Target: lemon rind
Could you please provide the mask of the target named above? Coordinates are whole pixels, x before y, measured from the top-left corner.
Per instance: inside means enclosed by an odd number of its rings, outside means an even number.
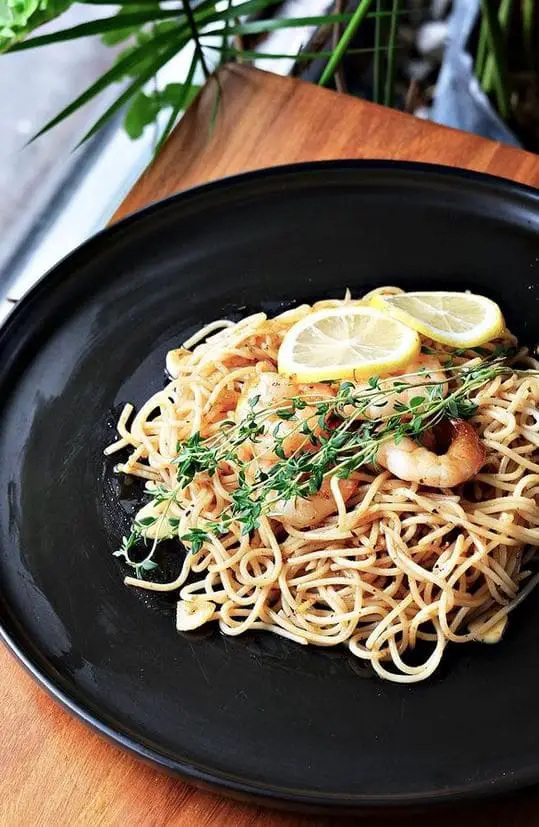
[[[330,308],[317,311],[298,321],[287,333],[279,350],[278,361],[278,372],[294,381],[301,382],[333,381],[351,379],[363,379],[390,372],[412,360],[419,352],[421,343],[417,332],[397,319],[392,319],[406,328],[401,347],[387,359],[348,363],[332,368],[308,367],[297,363],[292,354],[293,346],[299,335],[307,328],[313,326],[319,319],[346,314],[382,317],[384,313],[372,307],[356,305],[352,308]]]
[[[471,336],[466,332],[459,334],[448,334],[424,323],[403,309],[393,306],[390,299],[378,294],[372,297],[369,305],[383,312],[406,325],[422,335],[438,343],[456,347],[475,347],[485,344],[500,335],[505,330],[505,322],[500,309],[496,303],[485,297],[479,296],[489,308],[489,313],[483,325],[478,328],[474,328],[475,335]]]

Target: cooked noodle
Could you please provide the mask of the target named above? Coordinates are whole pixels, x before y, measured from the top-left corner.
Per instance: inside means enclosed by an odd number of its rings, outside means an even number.
[[[300,643],[321,646],[347,645],[355,656],[369,662],[380,677],[406,684],[425,679],[437,669],[448,642],[494,641],[500,638],[509,612],[537,583],[531,562],[539,539],[539,411],[539,379],[535,373],[508,372],[487,382],[475,395],[477,411],[470,420],[486,448],[486,462],[473,480],[454,488],[438,490],[398,479],[375,465],[361,467],[355,474],[356,490],[346,502],[334,476],[330,486],[334,513],[307,527],[296,526],[284,516],[261,514],[258,527],[245,535],[234,521],[224,536],[211,535],[198,550],[186,553],[177,579],[168,584],[126,577],[126,583],[155,591],[178,591],[179,628],[191,628],[216,620],[223,634],[238,635],[250,630],[266,630]],[[130,454],[115,470],[147,480],[147,492],[176,491],[173,500],[151,501],[137,516],[155,520],[146,532],[147,539],[185,535],[190,530],[220,517],[239,481],[233,464],[222,463],[213,475],[200,473],[184,488],[177,491],[177,447],[197,433],[206,440],[219,434],[223,419],[233,419],[244,387],[259,373],[276,370],[278,349],[289,327],[313,309],[307,304],[270,319],[260,312],[236,323],[213,322],[167,358],[167,368],[176,378],[150,399],[130,421],[134,409],[127,404],[118,422],[119,439],[106,453],[128,448]],[[442,358],[451,354],[454,364],[463,365],[478,359],[476,351],[454,354],[450,348],[422,340]],[[419,664],[408,656],[421,640],[428,656]],[[534,369],[539,365],[522,351],[514,358]],[[501,344],[516,345],[514,337],[506,333]],[[501,340],[484,346],[492,353]]]

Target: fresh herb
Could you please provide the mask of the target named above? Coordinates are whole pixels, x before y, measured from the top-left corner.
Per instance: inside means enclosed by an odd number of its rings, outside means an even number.
[[[171,502],[201,474],[214,475],[219,468],[234,468],[239,486],[232,492],[230,503],[215,520],[207,520],[181,535],[180,539],[189,546],[191,553],[197,553],[212,536],[226,535],[234,524],[243,535],[258,529],[262,515],[270,513],[276,503],[309,497],[319,491],[325,479],[333,475],[343,480],[363,466],[375,464],[379,448],[385,441],[394,440],[397,444],[407,437],[418,440],[424,432],[435,427],[445,418],[470,418],[476,411],[475,394],[488,382],[497,376],[514,371],[501,356],[491,356],[477,364],[446,367],[447,382],[436,382],[423,370],[394,379],[371,378],[359,389],[351,382],[340,382],[336,395],[330,399],[314,394],[291,397],[277,406],[259,407],[260,397],[256,396],[249,400],[249,414],[237,424],[227,419],[215,435],[205,439],[197,433],[178,445],[176,487],[170,491],[159,486],[154,489],[154,505],[165,504],[159,516],[142,518],[135,522],[133,531],[116,554],[136,569],[137,577],[156,567],[152,557],[165,520],[169,530],[178,530],[180,520],[167,516]],[[142,562],[134,562],[130,554],[133,547],[146,537],[148,528],[157,524],[151,551]],[[237,449],[246,443],[258,443],[262,436],[269,437],[269,447],[259,452],[255,459],[245,460]],[[395,401],[391,414],[372,417],[372,411],[386,406],[395,395],[412,389],[415,393],[408,402]],[[294,433],[306,437],[301,447],[290,454],[285,448],[285,441]],[[260,462],[266,457],[272,457],[269,467],[261,467]],[[308,407],[310,412],[302,417],[296,414]],[[291,423],[284,432],[280,429],[283,422]]]

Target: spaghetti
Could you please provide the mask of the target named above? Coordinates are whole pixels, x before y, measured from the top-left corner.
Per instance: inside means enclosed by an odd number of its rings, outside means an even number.
[[[134,531],[117,554],[137,569],[125,582],[148,590],[178,592],[177,626],[184,631],[214,620],[227,636],[264,629],[304,645],[327,646],[346,644],[355,656],[369,662],[380,677],[405,684],[423,680],[435,672],[448,642],[498,641],[511,611],[536,585],[533,563],[539,541],[539,459],[538,366],[509,333],[480,349],[461,352],[422,339],[423,351],[438,361],[445,381],[420,368],[401,373],[398,387],[386,379],[368,387],[366,400],[350,412],[355,390],[337,383],[286,389],[277,373],[277,353],[286,331],[314,308],[303,304],[270,320],[261,312],[237,322],[215,321],[166,357],[170,383],[147,401],[134,417],[132,406],[126,405],[117,423],[119,438],[105,453],[127,449],[128,457],[116,466],[116,472],[143,478],[151,500],[137,514]],[[427,480],[402,480],[376,462],[376,452],[350,467],[349,476],[325,471],[313,486],[313,464],[336,426],[352,440],[360,425],[375,443],[383,423],[408,422],[406,386],[416,395],[429,389],[444,417],[451,413],[448,396],[455,396],[482,446],[482,467],[472,478],[446,488],[435,487]],[[142,579],[153,569],[159,540],[179,537],[187,549],[178,577],[169,584]],[[285,497],[275,470],[289,468],[293,460],[302,495]],[[425,415],[424,452],[442,417]],[[419,665],[408,657],[422,640],[430,650]],[[145,556],[141,563],[132,560],[140,539]],[[201,447],[213,461],[207,468],[200,465]],[[241,504],[239,493],[249,486],[252,496]],[[378,399],[384,415],[370,414]],[[270,400],[262,387],[270,376]],[[270,488],[265,501],[255,493]],[[349,447],[346,461],[357,455]]]

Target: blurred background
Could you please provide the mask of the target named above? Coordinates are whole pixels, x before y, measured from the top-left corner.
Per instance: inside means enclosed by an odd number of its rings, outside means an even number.
[[[90,23],[106,32],[107,46],[99,34],[0,55],[0,96],[3,114],[0,129],[0,298],[18,299],[48,268],[108,221],[120,201],[150,161],[160,136],[178,119],[204,79],[202,68],[212,71],[219,64],[233,59],[281,74],[288,74],[425,118],[539,152],[539,0],[309,0],[189,0],[199,34],[204,40],[205,67],[197,62],[192,35],[185,36],[186,20],[180,0],[118,0],[119,5],[104,1],[18,0],[18,4],[52,13],[60,6],[68,9],[53,21],[12,34],[2,18],[3,6],[15,7],[15,0],[0,1],[0,49],[17,43],[18,38],[38,37]],[[50,120],[115,64],[136,51],[145,52],[140,62],[113,79],[102,92],[37,140],[27,143]],[[78,142],[112,103],[114,110],[102,129],[77,149]],[[115,108],[114,103],[131,83],[134,90],[126,104]],[[158,68],[143,77],[149,62]],[[126,14],[136,24],[125,28]]]

